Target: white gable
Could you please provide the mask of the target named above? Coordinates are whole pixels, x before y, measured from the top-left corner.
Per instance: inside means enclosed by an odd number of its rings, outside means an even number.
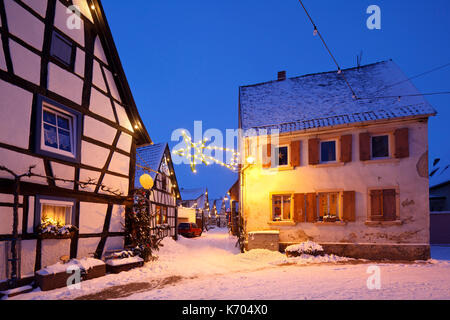
[[[108,84],[110,91],[111,95],[117,100],[121,102],[120,97],[116,84],[115,80],[112,73],[108,70],[109,69],[104,68],[105,73]]]
[[[30,13],[25,9],[12,0],[5,0],[5,6],[7,17],[9,32],[13,34],[21,39],[38,50],[42,50],[44,34],[44,30],[45,26],[44,23]]]
[[[73,0],[73,4],[78,7],[82,15],[83,15],[87,18],[93,23],[94,23],[89,5],[87,4],[86,0]],[[35,0],[30,0],[33,1]]]
[[[75,28],[69,29],[67,25],[68,19],[74,13],[71,11],[59,1],[57,1],[56,8],[54,26],[79,44],[84,48],[84,24],[82,20],[80,20],[81,25],[79,30]]]
[[[107,65],[108,65],[108,62],[105,54],[99,37],[97,36],[95,40],[94,51],[94,55],[103,62]]]
[[[2,121],[2,125],[0,127],[0,141],[4,143],[17,146],[24,149],[28,149],[29,145],[30,124],[32,101],[33,97],[32,93],[24,90],[18,87],[1,80],[0,81],[0,109],[4,115],[7,115],[9,121]],[[6,119],[6,117],[2,117],[2,119]]]
[[[6,62],[4,54],[2,42],[0,42],[0,69],[4,70],[5,72],[7,69]]]
[[[82,77],[84,77],[85,65],[85,52],[79,48],[78,47],[76,52],[75,69],[75,73]]]
[[[79,78],[73,74],[67,71],[52,63],[49,63],[48,72],[49,70],[48,80],[48,89],[60,95],[81,105],[82,101],[83,81]]]
[[[130,121],[126,112],[125,108],[120,105],[116,103],[115,103],[117,115],[118,115],[119,122],[121,126],[133,132],[134,132],[133,126],[132,125]]]
[[[91,93],[90,107],[90,111],[99,115],[114,122],[116,122],[114,115],[110,98],[109,98],[94,88],[92,88]]]
[[[31,8],[37,13],[43,17],[47,16],[46,15],[47,5],[47,0],[22,0],[22,2],[23,2]]]
[[[96,61],[94,59],[93,70],[93,84],[104,91],[105,92],[107,92],[107,88],[104,79],[101,69],[100,64]]]
[[[14,73],[18,76],[24,79],[39,85],[40,81],[41,58],[37,55],[16,42],[10,39],[9,41]]]

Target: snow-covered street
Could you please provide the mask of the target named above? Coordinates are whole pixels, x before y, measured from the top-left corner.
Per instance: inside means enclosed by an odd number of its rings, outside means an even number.
[[[332,256],[288,258],[281,253],[262,250],[254,250],[241,255],[235,245],[235,238],[229,236],[226,229],[214,229],[199,238],[191,239],[180,238],[178,242],[166,238],[157,261],[148,263],[142,268],[118,274],[83,282],[80,290],[59,289],[49,292],[42,292],[38,289],[31,293],[18,296],[12,299],[164,299],[185,299],[192,300],[211,299],[215,300],[230,299],[354,299],[450,299],[450,247],[433,247],[433,260],[409,264],[372,263],[365,261],[359,261]],[[379,267],[381,278],[381,290],[368,290],[367,280],[371,274],[367,273],[368,267],[374,265]]]

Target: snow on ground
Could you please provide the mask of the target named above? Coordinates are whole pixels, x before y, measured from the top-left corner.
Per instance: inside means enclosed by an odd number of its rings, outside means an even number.
[[[264,250],[253,250],[244,254],[240,254],[234,237],[229,236],[226,229],[215,229],[203,234],[200,238],[189,239],[181,238],[177,243],[171,239],[165,239],[157,261],[147,263],[144,267],[116,275],[110,275],[81,283],[81,290],[60,289],[49,292],[42,292],[38,289],[31,293],[18,296],[12,299],[73,299],[90,295],[103,291],[99,298],[146,299],[187,299],[191,300],[210,299],[370,299],[450,299],[450,247],[434,247],[432,251],[434,260],[409,264],[393,264],[387,263],[375,264],[380,267],[381,283],[381,290],[369,290],[366,283],[369,276],[367,272],[370,262],[344,258],[332,255],[321,257],[303,256],[289,259],[281,253]],[[118,287],[121,295],[110,295],[104,291]]]

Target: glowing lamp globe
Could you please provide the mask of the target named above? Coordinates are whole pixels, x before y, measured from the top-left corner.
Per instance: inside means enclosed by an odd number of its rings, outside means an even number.
[[[140,178],[139,181],[143,188],[147,190],[151,189],[153,187],[154,183],[154,182],[151,176],[147,174],[143,174]]]

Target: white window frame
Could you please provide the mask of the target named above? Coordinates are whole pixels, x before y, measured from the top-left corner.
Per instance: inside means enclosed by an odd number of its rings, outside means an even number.
[[[65,207],[66,209],[65,226],[66,225],[71,225],[72,223],[72,214],[74,203],[72,202],[66,201],[62,201],[46,199],[40,199],[39,204],[40,202],[40,217],[39,221],[42,222],[43,214],[43,206],[46,205],[56,206],[61,207]],[[69,210],[67,210],[68,207]]]
[[[326,140],[321,140],[319,145],[320,163],[321,164],[326,164],[337,163],[338,161],[338,139],[328,139]],[[329,142],[334,142],[335,144],[335,160],[333,161],[323,161],[322,158],[322,143],[326,143]]]
[[[77,121],[75,116],[56,107],[46,102],[43,102],[42,111],[41,125],[41,149],[45,151],[62,155],[66,157],[76,158],[76,153],[77,147],[75,138],[77,135],[76,129],[77,127],[76,121]],[[59,149],[59,143],[58,124],[56,121],[56,132],[58,148],[54,148],[46,145],[45,142],[44,119],[44,111],[50,112],[58,116],[68,119],[69,121],[71,146],[72,152],[69,152]]]
[[[391,137],[392,135],[388,133],[384,133],[386,134],[378,134],[370,135],[370,159],[373,160],[381,160],[388,159],[392,158],[391,151],[391,143],[392,145]],[[387,136],[388,138],[388,156],[386,157],[373,157],[373,140],[371,140],[375,137],[384,137],[382,136]]]
[[[274,153],[274,166],[272,167],[279,168],[285,168],[290,166],[291,160],[291,154],[290,145],[288,144],[283,144],[276,147],[274,147],[275,151],[279,150],[281,148],[286,147],[287,149],[288,156],[287,163],[286,165],[279,165],[278,162],[279,153],[275,152]]]

